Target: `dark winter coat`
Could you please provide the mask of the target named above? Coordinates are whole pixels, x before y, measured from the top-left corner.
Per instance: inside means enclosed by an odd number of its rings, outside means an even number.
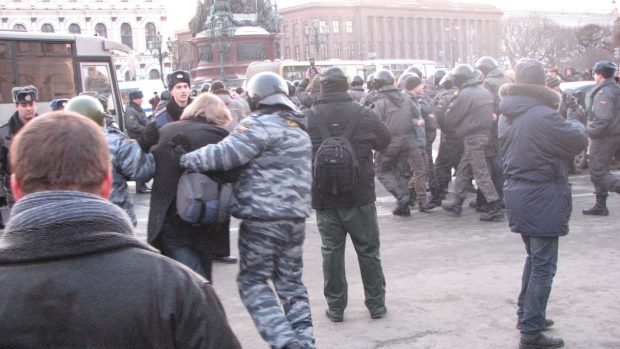
[[[165,105],[164,107],[159,108],[153,113],[152,117],[158,128],[160,128],[166,124],[172,122],[179,120],[185,108],[186,107],[180,107],[176,102],[174,98],[171,98]],[[189,98],[187,106],[192,102],[192,98]]]
[[[160,138],[158,143],[153,149],[156,167],[151,195],[148,228],[148,242],[157,247],[159,246],[158,237],[165,221],[170,221],[177,226],[175,233],[179,233],[179,238],[185,238],[191,241],[196,248],[203,249],[218,248],[214,246],[209,246],[209,235],[204,227],[194,227],[181,221],[176,214],[176,193],[178,181],[184,170],[180,165],[178,159],[173,157],[171,153],[171,141],[174,136],[180,133],[187,137],[192,147],[185,150],[192,151],[206,145],[217,143],[226,137],[228,133],[225,129],[209,123],[204,118],[190,118],[167,124],[160,129]],[[235,178],[228,178],[231,182]]]
[[[0,234],[0,286],[0,348],[190,348],[235,349],[241,347],[228,325],[222,306],[214,291],[207,281],[189,269],[167,258],[134,237],[131,225],[122,211],[108,201],[91,194],[69,191],[51,191],[26,195],[14,205],[10,222],[4,232]]]
[[[457,137],[462,138],[469,136],[484,134],[489,134],[493,124],[493,96],[482,85],[481,81],[472,79],[471,81],[465,83],[461,88],[458,94],[446,112],[445,124],[449,128],[454,130]]]
[[[380,119],[387,127],[392,137],[390,147],[400,149],[407,146],[410,142],[412,134],[415,132],[414,117],[419,114],[419,107],[405,93],[399,90],[396,86],[388,85],[383,87],[378,90],[372,101],[373,109]]]
[[[130,138],[135,139],[141,136],[144,129],[148,124],[148,120],[144,111],[141,106],[134,103],[131,100],[128,104],[124,114],[125,122],[125,127],[127,131],[127,134]]]
[[[568,179],[567,163],[587,147],[587,140],[584,127],[578,120],[565,120],[555,108],[559,100],[559,95],[543,86],[531,85],[508,84],[499,89],[502,100],[500,104],[501,115],[499,125],[500,155],[502,159],[505,182],[503,190],[511,231],[529,236],[542,237],[554,237],[568,234],[568,224],[572,207],[571,189]]]
[[[320,115],[324,120],[328,120],[327,125],[331,136],[340,136],[344,133],[348,124],[352,118],[362,118],[352,138],[351,146],[355,149],[360,169],[359,185],[351,193],[332,196],[318,191],[313,182],[312,195],[312,204],[315,209],[349,208],[362,206],[375,202],[376,198],[375,194],[373,156],[372,151],[382,151],[389,145],[391,138],[389,131],[372,110],[356,103],[348,93],[337,93],[323,94],[312,108],[303,112],[308,119],[308,132],[311,138],[314,156],[323,140],[321,136],[317,119]]]
[[[9,150],[14,137],[17,133],[24,125],[19,116],[17,110],[10,118],[6,124],[0,126],[0,197],[5,198],[11,206],[13,202],[13,198],[10,186],[10,179],[11,171],[10,167]]]
[[[614,77],[603,81],[591,92],[591,103],[588,126],[588,135],[592,138],[600,138],[608,136],[616,136],[620,135],[620,86],[615,82]]]

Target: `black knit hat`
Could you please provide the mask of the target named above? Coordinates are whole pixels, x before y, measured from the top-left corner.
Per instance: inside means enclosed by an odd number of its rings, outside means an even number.
[[[322,93],[345,92],[349,89],[349,85],[347,77],[345,73],[341,68],[335,67],[331,67],[322,74],[320,78],[320,89]]]
[[[172,90],[175,85],[179,83],[184,82],[188,84],[189,85],[191,84],[191,80],[189,72],[181,70],[179,70],[167,75],[167,79],[168,89]]]
[[[553,88],[558,86],[562,83],[561,82],[560,78],[556,77],[547,77],[546,82],[546,86],[550,88]]]
[[[525,84],[540,85],[544,86],[546,82],[545,73],[543,65],[537,60],[528,58],[522,58],[517,64],[515,68],[515,82],[519,84]]]

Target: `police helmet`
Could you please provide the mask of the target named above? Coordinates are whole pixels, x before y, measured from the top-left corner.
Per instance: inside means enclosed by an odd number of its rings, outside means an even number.
[[[460,64],[456,66],[452,71],[453,81],[456,86],[460,88],[465,82],[475,77],[475,72],[474,68],[467,64]]]
[[[489,56],[485,56],[478,59],[475,64],[475,68],[479,70],[485,75],[489,74],[492,71],[498,68],[498,64],[496,60],[493,58]]]
[[[376,89],[374,83],[374,74],[371,74],[367,77],[366,86],[368,90],[372,90]]]
[[[413,73],[405,73],[401,75],[398,80],[397,85],[399,89],[404,90],[406,89],[406,83],[409,78],[417,75]]]
[[[617,69],[617,67],[613,62],[607,61],[598,61],[593,67],[593,71],[595,74],[599,74],[603,76],[605,78],[609,78],[613,77],[616,73]]]
[[[420,69],[416,67],[412,66],[413,67],[409,67],[406,71],[405,69],[405,73],[413,73],[417,75],[418,77],[423,78],[424,76],[424,75]]]
[[[446,69],[442,68],[436,70],[433,75],[433,85],[435,86],[439,86],[440,84],[440,82],[443,78],[449,71]]]
[[[359,75],[355,75],[352,79],[351,83],[351,87],[359,86],[363,86],[364,82],[363,78],[360,76]]]
[[[453,77],[451,72],[449,70],[444,77],[443,77],[439,83],[439,86],[444,89],[449,89],[453,88]]]
[[[395,80],[394,76],[392,72],[384,69],[377,72],[374,77],[374,82],[373,84],[376,89],[379,89],[385,86],[392,85],[394,85]]]
[[[104,109],[100,102],[95,98],[91,96],[87,95],[81,95],[73,98],[69,100],[65,107],[65,111],[71,111],[85,116],[91,119],[101,126],[105,126],[105,114]]]
[[[296,105],[287,97],[289,88],[285,80],[277,74],[270,72],[261,72],[250,79],[247,85],[248,100],[251,110],[257,110],[261,106],[281,106],[293,110],[298,110]]]
[[[211,87],[211,83],[207,82],[206,82],[201,85],[201,92],[208,92]]]

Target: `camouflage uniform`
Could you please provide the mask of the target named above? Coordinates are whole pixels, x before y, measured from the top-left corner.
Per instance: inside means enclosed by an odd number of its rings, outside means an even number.
[[[137,226],[137,221],[127,184],[127,180],[140,181],[147,181],[152,177],[155,171],[155,162],[152,154],[145,154],[137,143],[127,137],[124,133],[117,129],[112,127],[106,127],[105,134],[109,148],[112,162],[113,186],[109,200],[124,210],[129,216],[134,226]]]
[[[301,280],[302,266],[302,250],[305,233],[305,218],[309,216],[311,205],[311,145],[309,137],[305,131],[305,120],[301,114],[287,111],[281,111],[270,114],[252,114],[244,119],[232,133],[218,144],[212,144],[181,156],[181,166],[196,171],[222,171],[244,166],[234,187],[236,201],[231,208],[232,216],[243,219],[239,232],[240,272],[237,279],[240,295],[262,337],[274,348],[281,348],[299,343],[305,348],[314,348],[314,336],[308,294]],[[268,283],[271,278],[283,308],[278,303]]]

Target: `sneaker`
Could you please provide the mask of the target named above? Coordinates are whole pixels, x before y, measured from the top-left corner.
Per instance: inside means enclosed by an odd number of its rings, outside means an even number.
[[[549,336],[545,334],[541,334],[533,339],[526,340],[522,336],[519,345],[519,349],[550,349],[561,348],[564,346],[564,342],[561,338]]]
[[[545,319],[545,323],[543,329],[544,330],[545,330],[553,326],[554,325],[554,321],[551,319]],[[516,326],[516,329],[520,330],[521,328],[521,319],[518,319]]]
[[[327,309],[325,312],[326,316],[330,321],[335,322],[342,322],[343,320],[343,314],[337,314]]]

